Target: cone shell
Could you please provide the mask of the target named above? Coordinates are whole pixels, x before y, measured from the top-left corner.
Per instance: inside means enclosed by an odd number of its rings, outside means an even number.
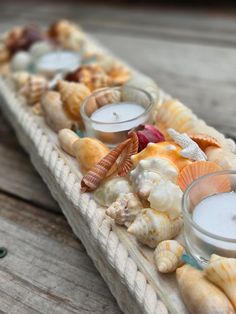
[[[184,247],[174,240],[168,240],[160,242],[154,252],[154,257],[156,266],[159,272],[164,273],[169,273],[174,271],[183,264],[181,257],[185,251]]]
[[[183,221],[181,216],[174,220],[170,220],[166,214],[161,212],[156,211],[150,208],[144,208],[141,212],[130,226],[128,229],[128,232],[133,235],[142,243],[154,249],[161,241],[171,239],[178,235],[183,225]]]
[[[236,168],[236,155],[233,153],[229,151],[226,151],[220,148],[214,147],[208,147],[205,152],[206,152],[207,158],[208,160],[216,163],[225,170],[235,170]]]
[[[45,78],[40,76],[33,75],[29,77],[27,82],[22,92],[22,94],[26,97],[28,105],[33,105],[38,102],[40,102],[42,95],[46,92],[48,88],[48,84],[46,79]]]
[[[178,184],[183,192],[184,191],[185,191],[188,186],[196,179],[204,175],[212,173],[223,170],[220,166],[213,162],[206,161],[206,162],[202,161],[198,161],[191,164],[182,169],[178,177]],[[211,186],[214,184],[217,188],[218,193],[219,192],[226,192],[230,190],[230,183],[228,178],[227,180],[227,176],[222,176],[222,180],[220,177],[218,183],[216,178],[212,178],[206,179]]]
[[[199,148],[200,147],[204,152],[206,148],[210,146],[219,147],[221,147],[220,143],[213,137],[205,134],[188,134],[191,139],[198,144]]]
[[[80,107],[84,99],[89,95],[90,95],[90,91],[85,85],[78,83],[73,83],[60,80],[58,83],[58,90],[61,96],[62,101],[63,103],[64,109],[67,114],[71,119],[76,121],[81,122],[82,120],[80,112]]]
[[[187,307],[191,314],[235,314],[235,312],[232,305],[228,299],[221,290],[206,279],[203,272],[192,267],[188,265],[184,265],[176,270],[177,280],[179,289],[183,299]]]
[[[63,107],[60,94],[58,92],[52,91],[48,91],[42,96],[41,101],[41,106],[45,119],[46,122],[50,128],[57,132],[60,130],[65,128],[70,129],[75,128],[76,124],[77,123],[68,118],[63,109]]]
[[[133,222],[136,217],[140,212],[142,208],[142,204],[136,195],[132,193],[127,193],[129,194],[120,194],[117,200],[106,210],[106,214],[113,219],[118,224],[128,226]]]
[[[136,166],[140,161],[141,160],[152,157],[157,157],[167,159],[171,161],[176,167],[176,168],[180,170],[186,166],[187,165],[192,163],[192,161],[183,157],[180,155],[181,149],[181,147],[173,142],[169,141],[164,141],[166,142],[154,143],[149,143],[146,148],[139,153],[135,155],[133,155],[131,159],[132,159],[133,165]]]
[[[111,169],[122,152],[130,142],[132,140],[128,139],[127,140],[121,143],[116,147],[112,150],[93,167],[83,178],[81,182],[81,190],[82,192],[91,191],[95,190],[106,176]]]
[[[204,271],[207,278],[208,279],[214,284],[224,291],[224,292],[229,299],[232,303],[236,311],[236,258],[229,258],[223,257],[213,254],[210,259],[208,264]]]

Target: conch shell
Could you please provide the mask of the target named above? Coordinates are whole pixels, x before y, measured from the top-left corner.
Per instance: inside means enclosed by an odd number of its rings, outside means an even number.
[[[173,238],[178,235],[183,225],[183,221],[181,216],[174,220],[170,220],[168,216],[164,212],[159,212],[150,208],[144,208],[140,213],[135,219],[128,229],[128,232],[133,235],[142,243],[147,245],[152,248],[156,248],[157,244],[164,240],[168,240]]]
[[[42,96],[46,91],[48,89],[48,85],[47,81],[44,77],[36,75],[31,75],[28,79],[28,80],[26,84],[21,91],[22,93],[26,98],[29,105],[33,105],[38,102],[40,102],[40,100]]]
[[[203,272],[192,267],[188,265],[184,265],[176,270],[178,286],[184,301],[191,314],[235,314],[234,310],[231,303],[221,290],[214,285],[206,279]]]
[[[153,187],[154,186],[159,183],[161,179],[172,180],[170,181],[176,182],[178,174],[178,171],[174,165],[170,160],[156,157],[152,157],[154,158],[149,158],[141,160],[138,165],[135,169],[131,171],[130,176],[132,182],[135,190],[142,199],[147,199]]]
[[[170,181],[171,180],[161,180],[158,184],[154,186],[151,190],[148,200],[150,203],[150,207],[159,211],[164,212],[166,213],[171,220],[174,219],[178,218],[181,214],[181,208],[182,192],[178,186]]]
[[[139,161],[147,158],[154,157],[160,158],[167,159],[171,162],[180,170],[187,165],[191,163],[192,163],[192,161],[188,159],[183,157],[180,155],[181,149],[181,147],[173,142],[165,141],[164,142],[156,143],[149,143],[146,148],[139,153],[135,155],[132,156],[132,161],[135,167],[139,162]]]
[[[128,226],[133,222],[137,215],[141,210],[143,208],[142,204],[136,195],[132,193],[127,193],[129,194],[120,194],[116,201],[106,210],[106,214],[112,218],[118,224]]]
[[[216,163],[225,170],[235,170],[236,168],[236,155],[233,153],[229,151],[227,151],[221,148],[213,147],[207,147],[205,151],[208,160]]]
[[[84,99],[90,94],[90,90],[83,84],[77,83],[68,82],[61,80],[59,81],[58,82],[58,90],[61,96],[61,97],[65,111],[72,120],[76,121],[81,122],[82,120],[80,112],[80,107]]]
[[[101,206],[108,207],[110,206],[118,199],[119,195],[123,195],[128,194],[133,192],[133,190],[129,181],[125,178],[115,176],[117,177],[108,178],[97,188],[93,195],[95,199]]]
[[[207,278],[208,279],[214,284],[218,286],[219,288],[223,290],[226,295],[232,303],[236,311],[236,258],[229,258],[223,257],[213,254],[210,259],[208,264],[204,271],[205,274]]]
[[[154,252],[154,258],[156,266],[159,272],[164,273],[169,273],[174,271],[183,264],[181,257],[185,251],[184,247],[181,245],[175,240],[165,240],[158,244],[158,245]]]
[[[76,122],[68,118],[64,111],[62,102],[61,97],[59,93],[55,91],[48,91],[42,96],[41,101],[41,106],[45,119],[46,122],[50,128],[57,132],[65,128],[71,129],[76,128]]]

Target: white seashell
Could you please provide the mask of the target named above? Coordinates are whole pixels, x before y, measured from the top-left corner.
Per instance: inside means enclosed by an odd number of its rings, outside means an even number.
[[[93,194],[95,199],[101,206],[108,207],[117,200],[117,199],[120,194],[125,194],[134,192],[128,180],[122,177],[112,177],[114,178],[109,178],[100,185]]]
[[[31,57],[29,53],[24,51],[20,51],[15,54],[11,61],[11,67],[12,71],[26,71],[29,66],[32,60],[31,61]]]
[[[170,219],[175,219],[181,215],[181,202],[183,193],[182,192],[178,185],[175,184],[168,180],[161,180],[159,184],[155,185],[152,189],[148,198],[148,200],[150,203],[150,207],[159,211],[164,212],[167,214]]]
[[[112,218],[118,224],[128,226],[133,222],[137,215],[141,210],[143,208],[142,204],[136,195],[132,193],[129,193],[125,194],[121,193],[115,202],[111,204],[111,206],[106,210],[106,214]]]
[[[38,60],[40,57],[49,52],[53,50],[53,46],[47,41],[38,41],[40,42],[35,42],[30,48],[30,52],[29,50],[32,59],[34,62]]]
[[[159,183],[162,178],[176,182],[178,174],[178,170],[173,164],[172,162],[167,159],[159,158],[149,158],[141,160],[138,165],[135,169],[131,171],[130,176],[133,185],[135,190],[142,199],[147,199],[153,186]]]
[[[16,90],[20,90],[27,82],[29,78],[30,74],[28,72],[20,71],[22,72],[18,72],[12,73],[12,76],[11,77],[15,85],[16,89]]]
[[[205,154],[200,148],[197,144],[197,143],[192,140],[186,133],[180,133],[171,128],[170,127],[167,131],[170,136],[174,141],[176,143],[183,148],[180,153],[183,157],[193,160],[198,161],[203,161],[207,160],[207,158]]]
[[[209,146],[211,147],[207,147],[206,150],[207,159],[216,163],[220,166],[225,170],[235,170],[236,168],[236,155],[233,153],[229,151],[223,150],[225,149]]]
[[[169,273],[174,271],[183,264],[181,257],[185,251],[184,247],[181,245],[175,240],[165,240],[158,244],[158,245],[154,252],[154,258],[156,266],[159,272],[164,273]]]
[[[168,240],[173,238],[178,235],[183,225],[183,221],[181,217],[174,220],[170,220],[168,216],[165,213],[159,212],[150,208],[144,208],[140,213],[135,219],[128,229],[128,232],[135,236],[140,242],[147,245],[152,248],[156,248],[157,244],[164,240]]]
[[[33,105],[38,102],[40,102],[42,95],[46,92],[48,88],[48,84],[46,79],[44,77],[37,75],[31,75],[28,79],[26,84],[21,90],[22,95],[23,95],[26,97],[28,106],[29,105]]]

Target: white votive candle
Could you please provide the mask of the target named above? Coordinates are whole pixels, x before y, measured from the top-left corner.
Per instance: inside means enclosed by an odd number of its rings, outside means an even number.
[[[138,126],[139,125],[144,123],[147,118],[145,115],[143,116],[145,109],[143,106],[136,104],[132,103],[128,103],[122,102],[124,103],[117,103],[105,105],[94,112],[93,113],[90,118],[92,121],[92,126],[95,130],[103,132],[115,132],[126,131]]]
[[[236,192],[230,192],[228,193],[222,193],[207,197],[198,204],[194,209],[192,216],[193,221],[203,229],[213,235],[223,237],[227,239],[235,239],[235,242],[231,242],[223,241],[196,232],[196,234],[209,248],[209,249],[214,251],[214,253],[225,255],[236,256]]]

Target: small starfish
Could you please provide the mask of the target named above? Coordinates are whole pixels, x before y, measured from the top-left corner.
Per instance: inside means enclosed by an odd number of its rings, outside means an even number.
[[[197,143],[192,140],[186,133],[180,133],[171,128],[170,127],[167,131],[170,136],[173,140],[173,141],[183,148],[180,153],[181,155],[182,156],[189,159],[197,161],[205,161],[207,160],[207,156],[205,154],[200,148],[197,144]]]

